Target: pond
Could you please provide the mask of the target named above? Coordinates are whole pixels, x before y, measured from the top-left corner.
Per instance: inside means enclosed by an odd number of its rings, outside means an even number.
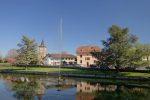
[[[73,78],[61,78],[61,79],[56,77],[37,75],[30,75],[4,74],[0,74],[0,100],[150,100],[150,82],[127,81],[126,81],[98,79],[93,79]]]

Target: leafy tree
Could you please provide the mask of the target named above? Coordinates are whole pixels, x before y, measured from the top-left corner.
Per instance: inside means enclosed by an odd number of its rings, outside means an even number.
[[[150,59],[150,45],[148,44],[145,44],[141,45],[142,47],[143,56],[147,59],[144,60],[149,61]]]
[[[114,67],[118,72],[120,68],[124,68],[129,66],[130,58],[131,56],[129,54],[130,49],[134,46],[137,41],[137,37],[135,35],[131,35],[128,33],[128,29],[126,28],[122,28],[118,26],[114,25],[112,25],[109,29],[109,34],[110,36],[107,40],[103,40],[102,43],[104,47],[101,52],[93,54],[93,56],[94,56],[99,59],[99,63],[100,63],[99,65],[107,67]],[[134,60],[133,58],[132,60]]]
[[[28,65],[34,63],[36,64],[37,62],[38,57],[37,54],[37,46],[34,40],[31,40],[25,36],[22,36],[22,40],[21,43],[18,44],[19,49],[17,50],[18,54],[17,59],[17,64],[21,64]]]
[[[128,62],[128,66],[136,68],[140,66],[143,66],[144,65],[144,61],[142,60],[143,56],[142,47],[141,49],[141,44],[136,44],[130,48],[127,53],[127,54],[129,61]]]
[[[142,58],[143,56],[142,61],[144,62],[144,66],[150,67],[150,45],[148,44],[141,44]]]

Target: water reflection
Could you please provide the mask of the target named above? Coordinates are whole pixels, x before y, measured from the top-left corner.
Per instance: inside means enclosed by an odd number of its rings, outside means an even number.
[[[112,84],[103,84],[97,83],[93,84],[86,82],[81,82],[77,84],[77,100],[111,100],[109,99],[114,100],[150,100],[150,96],[149,94],[150,90],[148,87],[147,89],[143,87],[131,86],[116,85]]]
[[[30,79],[27,77],[19,77],[11,76],[7,76],[6,78],[6,82],[8,87],[12,87],[10,88],[12,91],[16,91],[15,92],[13,96],[20,100],[24,99],[25,100],[33,100],[34,98],[34,96],[36,96],[40,99],[38,100],[42,100],[42,96],[43,96],[45,91],[45,87],[42,85],[41,81],[34,79]]]
[[[145,84],[141,85],[142,84],[128,84],[124,85],[119,83],[116,83],[96,81],[93,82],[84,80],[85,79],[74,79],[64,78],[60,80],[58,80],[58,78],[46,76],[39,76],[33,75],[35,76],[30,75],[26,76],[22,75],[0,75],[0,80],[3,81],[0,86],[1,87],[4,87],[9,95],[9,99],[15,98],[17,100],[111,100],[150,100],[150,94],[149,96],[150,91],[149,84],[145,86]],[[1,91],[1,88],[0,87],[0,91]],[[1,99],[1,94],[0,97]],[[2,97],[5,98],[7,97]]]

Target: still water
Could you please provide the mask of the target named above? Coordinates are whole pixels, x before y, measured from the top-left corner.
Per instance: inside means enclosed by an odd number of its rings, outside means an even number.
[[[150,100],[150,82],[146,82],[128,81],[107,80],[95,79],[91,79],[71,78],[61,78],[59,81],[57,77],[46,76],[32,75],[17,75],[11,74],[13,75],[7,74],[0,74],[0,100]]]

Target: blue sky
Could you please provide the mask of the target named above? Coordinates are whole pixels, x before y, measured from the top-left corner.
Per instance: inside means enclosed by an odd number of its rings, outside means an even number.
[[[59,52],[60,36],[59,30],[60,18],[63,17],[63,50],[75,54],[75,50],[78,46],[89,45],[97,45],[102,47],[101,40],[107,39],[108,35],[108,29],[112,24],[118,25],[122,27],[128,27],[131,34],[136,34],[139,38],[139,42],[144,43],[150,43],[150,5],[150,0],[0,0],[0,53],[6,54],[9,49],[13,48],[17,48],[17,44],[21,41],[22,34],[32,39],[35,39],[37,43],[41,43],[42,38],[45,42],[49,53],[54,52]]]

